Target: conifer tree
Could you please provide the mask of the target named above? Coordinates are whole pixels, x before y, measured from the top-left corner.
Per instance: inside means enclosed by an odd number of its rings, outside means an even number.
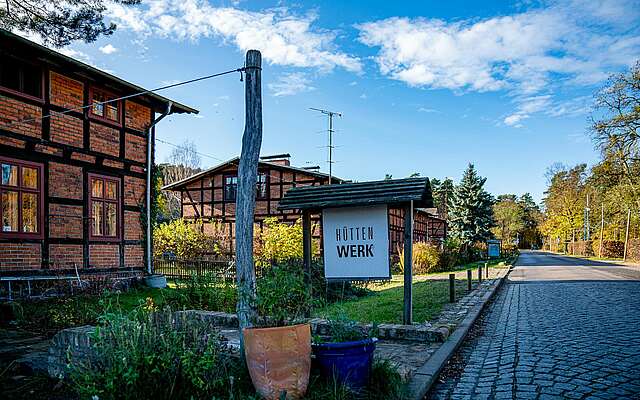
[[[465,248],[477,241],[484,241],[491,237],[491,229],[493,222],[492,199],[491,195],[484,190],[484,184],[487,179],[478,175],[473,164],[469,164],[459,185],[456,186],[450,201],[448,212],[449,227],[452,236],[460,240]]]

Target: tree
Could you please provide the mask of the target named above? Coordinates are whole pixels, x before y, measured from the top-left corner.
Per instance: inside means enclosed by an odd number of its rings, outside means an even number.
[[[630,193],[636,206],[640,208],[640,196],[639,192],[640,176],[640,131],[640,61],[626,73],[611,76],[603,89],[596,94],[595,109],[591,124],[591,135],[597,147],[601,152],[609,167],[623,178],[629,186]]]
[[[459,185],[456,186],[451,199],[448,212],[449,225],[452,236],[460,241],[465,249],[475,242],[488,240],[491,236],[491,229],[493,221],[492,202],[491,196],[484,189],[484,184],[487,178],[480,177],[477,173],[473,164],[469,164]]]
[[[542,233],[551,239],[569,240],[575,237],[576,232],[580,232],[584,225],[584,209],[586,201],[586,164],[580,164],[571,168],[556,166],[550,171],[550,183],[549,188],[545,193],[544,203],[546,213],[544,222],[541,227]]]
[[[539,227],[543,219],[543,215],[538,204],[533,199],[529,193],[524,193],[517,201],[523,212],[523,217],[524,227],[521,232],[519,246],[521,248],[528,248],[539,247],[541,244],[541,237]]]
[[[517,203],[517,197],[514,195],[501,195],[493,206],[493,210],[495,225],[492,231],[496,237],[502,240],[506,244],[514,243],[517,237],[525,228],[524,215],[524,210],[522,206]]]
[[[0,28],[12,31],[17,30],[39,35],[45,43],[58,47],[65,46],[76,40],[82,40],[88,43],[93,42],[101,35],[110,35],[117,29],[114,23],[105,24],[103,14],[106,9],[104,0],[4,0],[4,7],[0,7]],[[139,4],[141,0],[110,0],[111,2],[128,6]]]
[[[436,178],[430,179],[430,182],[435,206],[438,210],[438,215],[443,218],[447,220],[448,212],[448,205],[452,196],[453,198],[454,185],[453,181],[449,178],[445,178],[443,182]]]
[[[200,165],[201,159],[193,142],[187,140],[173,150],[168,158],[168,163],[158,165],[159,172],[162,186],[185,179],[201,171]],[[180,217],[180,210],[181,204],[180,193],[171,191],[164,191],[158,198],[160,213],[159,218],[163,221],[175,219]]]

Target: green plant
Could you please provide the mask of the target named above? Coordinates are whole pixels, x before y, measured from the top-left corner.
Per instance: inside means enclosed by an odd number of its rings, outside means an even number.
[[[413,266],[412,271],[414,275],[425,274],[435,271],[440,264],[441,252],[436,245],[424,242],[418,242],[413,244],[412,252],[413,254]],[[398,246],[398,252],[399,260],[398,267],[401,274],[404,270],[404,248]]]
[[[310,295],[309,290],[306,284],[303,271],[300,266],[288,264],[286,265],[277,265],[267,269],[263,273],[261,277],[257,279],[257,303],[259,316],[268,317],[268,321],[264,321],[265,325],[281,326],[285,324],[297,321],[308,315],[313,307],[314,302]]]
[[[167,305],[174,309],[198,309],[214,311],[235,312],[235,307],[237,299],[237,292],[235,284],[227,280],[218,278],[215,274],[210,273],[194,274],[188,278],[177,283],[177,290],[169,292],[164,296],[165,301]]]
[[[329,324],[327,337],[314,337],[314,341],[318,343],[321,342],[337,343],[342,342],[357,341],[375,337],[378,332],[376,323],[368,329],[360,325],[356,322],[348,318],[347,314],[341,309],[337,314],[335,318],[327,320]]]
[[[301,262],[303,255],[303,241],[302,222],[300,218],[293,224],[282,223],[278,221],[277,217],[272,217],[264,219],[264,226],[260,234],[256,249],[256,259],[258,264],[262,266],[268,266],[274,264],[278,265]],[[318,246],[315,240],[312,244],[312,254],[318,254]]]
[[[173,221],[159,225],[154,228],[154,256],[158,257],[166,253],[173,253],[178,259],[185,259],[201,257],[206,254],[215,253],[217,248],[213,239],[203,232],[203,221],[188,222],[183,219],[178,219]]]
[[[85,362],[70,362],[70,383],[81,398],[90,398],[96,396],[101,399],[134,399],[151,398],[158,399],[181,398],[244,398],[243,393],[249,385],[246,370],[238,359],[229,353],[223,339],[212,328],[201,323],[182,321],[178,324],[172,322],[170,310],[152,314],[141,307],[132,312],[124,313],[107,311],[100,317],[100,321],[92,340],[96,356]]]

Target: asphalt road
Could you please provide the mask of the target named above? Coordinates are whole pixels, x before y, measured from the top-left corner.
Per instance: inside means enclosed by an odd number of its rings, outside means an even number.
[[[539,252],[523,252],[508,280],[443,373],[440,381],[427,397],[438,399],[587,399],[640,399],[640,268]]]

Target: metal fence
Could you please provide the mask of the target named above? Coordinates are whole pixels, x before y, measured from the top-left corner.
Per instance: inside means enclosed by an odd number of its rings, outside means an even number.
[[[235,280],[236,274],[235,260],[224,259],[182,260],[154,259],[154,268],[156,273],[164,274],[167,278],[174,279],[185,279],[194,276],[211,275],[223,280]]]

